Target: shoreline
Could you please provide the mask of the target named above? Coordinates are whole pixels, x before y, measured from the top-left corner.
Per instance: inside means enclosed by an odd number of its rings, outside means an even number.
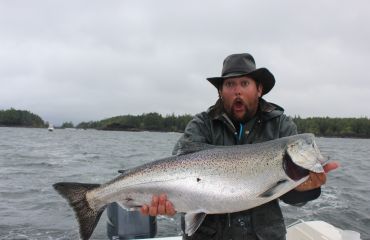
[[[148,132],[169,133],[183,133],[183,131],[172,131],[160,130],[146,129],[142,129],[134,128],[126,129],[116,128],[118,129],[112,128],[107,129],[91,128],[68,128],[54,127],[54,129],[62,130],[66,129],[85,130],[108,131],[130,132]],[[316,138],[335,138],[356,139],[370,139],[370,135],[369,137],[357,136],[350,136],[330,135],[315,135]],[[5,128],[33,128],[49,130],[48,129],[47,127],[42,127],[22,126],[8,126],[0,125],[0,128],[4,127]]]

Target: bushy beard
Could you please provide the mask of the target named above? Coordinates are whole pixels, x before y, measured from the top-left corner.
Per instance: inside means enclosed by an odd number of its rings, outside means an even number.
[[[223,106],[224,110],[227,114],[233,121],[240,122],[247,122],[254,117],[257,111],[258,105],[258,100],[255,108],[251,109],[246,102],[241,98],[235,98],[230,107],[225,107],[225,104],[223,104]],[[233,107],[236,105],[243,106],[245,110],[245,113],[241,118],[235,115],[233,111]]]

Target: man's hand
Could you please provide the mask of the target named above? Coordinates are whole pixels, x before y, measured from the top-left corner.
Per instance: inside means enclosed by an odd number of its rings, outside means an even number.
[[[166,194],[162,194],[158,196],[157,195],[153,195],[152,199],[151,204],[150,206],[144,204],[141,208],[141,213],[145,215],[155,216],[159,215],[163,215],[172,216],[176,214],[176,212],[171,202],[167,200],[167,196]]]
[[[326,173],[327,173],[339,167],[339,164],[336,162],[330,162],[323,166],[325,172],[323,173],[318,173],[310,172],[309,174],[309,178],[304,182],[295,188],[295,190],[300,191],[306,191],[314,189],[319,187],[325,184],[326,182]]]

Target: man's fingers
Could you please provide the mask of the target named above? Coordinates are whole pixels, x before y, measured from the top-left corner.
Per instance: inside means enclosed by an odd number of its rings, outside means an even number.
[[[176,212],[171,202],[167,201],[166,202],[166,214],[170,216],[172,216],[176,214]]]
[[[163,215],[167,214],[166,213],[166,204],[167,196],[165,194],[161,194],[159,198],[158,210],[158,214]]]
[[[158,214],[158,210],[157,212],[158,208],[154,207],[150,207],[149,210],[149,215],[152,216],[157,216]]]
[[[165,194],[161,194],[159,197],[159,204],[165,205],[165,203],[167,200],[167,195]]]
[[[310,176],[308,180],[308,184],[309,182],[311,186],[309,187],[316,188],[317,188],[326,183],[326,174],[324,173],[316,173],[310,172]]]
[[[325,184],[326,180],[326,174],[324,173],[318,173],[310,172],[309,177],[308,179],[297,187],[296,186],[296,190],[301,191],[306,191],[314,189],[319,187],[324,184]]]
[[[157,216],[158,214],[158,209],[159,197],[155,195],[153,195],[151,205],[149,208],[149,215],[152,216]]]
[[[152,196],[151,207],[158,207],[159,197],[155,195]]]
[[[148,205],[143,205],[140,209],[141,213],[144,215],[148,215],[149,213],[149,209]]]
[[[339,167],[339,163],[337,162],[331,162],[327,163],[327,164],[323,166],[325,173],[327,173]]]
[[[326,182],[326,173],[327,173],[339,167],[339,163],[337,162],[330,162],[323,166],[325,172],[323,173],[318,173],[310,172],[309,177],[306,181],[297,187],[296,190],[301,191],[305,191],[314,189],[319,187],[325,184]]]
[[[176,212],[171,202],[167,200],[167,195],[165,194],[161,194],[160,196],[154,195],[152,197],[151,205],[149,206],[144,204],[140,209],[141,213],[145,215],[155,216],[160,215],[165,215],[172,216],[176,214]]]

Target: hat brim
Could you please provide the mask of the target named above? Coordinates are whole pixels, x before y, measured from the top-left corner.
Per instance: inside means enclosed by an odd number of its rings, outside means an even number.
[[[274,87],[275,83],[275,79],[273,75],[268,69],[264,68],[259,68],[252,72],[248,73],[242,73],[230,74],[226,76],[222,77],[215,77],[207,78],[208,81],[212,84],[213,84],[218,90],[224,79],[238,77],[244,76],[248,76],[261,83],[263,87],[263,90],[262,95],[264,95],[268,93]]]

